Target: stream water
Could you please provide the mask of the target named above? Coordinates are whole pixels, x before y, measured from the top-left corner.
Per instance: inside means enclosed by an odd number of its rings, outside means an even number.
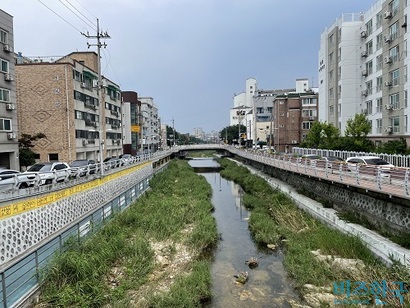
[[[291,307],[290,302],[300,303],[300,299],[288,279],[282,263],[282,254],[280,250],[273,251],[267,248],[257,246],[254,241],[248,228],[248,221],[250,214],[242,204],[242,189],[233,182],[222,178],[218,172],[200,172],[205,177],[212,187],[213,192],[212,201],[215,209],[214,214],[221,239],[214,255],[214,260],[212,268],[212,301],[207,307]],[[194,159],[189,161],[192,167],[202,170],[213,166],[218,167],[217,162],[211,159]],[[237,283],[234,275],[246,270],[250,276],[245,284]],[[252,257],[258,258],[259,264],[256,268],[250,269],[244,262]]]

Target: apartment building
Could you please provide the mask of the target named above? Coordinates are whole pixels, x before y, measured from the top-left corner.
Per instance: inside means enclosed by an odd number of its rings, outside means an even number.
[[[138,98],[138,93],[133,91],[124,91],[121,93],[122,97],[122,101],[123,105],[122,110],[122,119],[123,141],[123,149],[124,153],[133,155],[137,155],[141,152],[142,140],[142,131],[141,126],[142,120],[141,107],[141,103]]]
[[[33,150],[37,155],[37,161],[72,161],[76,159],[90,159],[99,160],[101,148],[102,158],[121,155],[123,151],[122,145],[121,91],[119,86],[102,75],[99,86],[98,57],[95,52],[74,52],[66,56],[57,59],[49,58],[28,58],[18,54],[16,68],[16,85],[19,134],[31,134],[44,133],[47,137],[37,142]]]
[[[318,93],[312,90],[307,90],[303,92],[292,92],[284,94],[280,94],[275,97],[273,101],[273,109],[272,138],[272,144],[277,152],[287,152],[291,151],[292,147],[297,146],[303,141],[311,128],[314,122],[317,121],[318,109]]]
[[[379,0],[364,13],[352,14],[344,14],[322,32],[319,54],[319,93],[320,99],[319,120],[334,124],[344,134],[347,121],[352,118],[358,113],[365,113],[372,126],[369,136],[376,144],[402,137],[409,141],[408,117],[409,113],[408,104],[408,87],[407,68],[408,64],[407,49],[407,0]]]
[[[0,75],[0,167],[4,167],[19,170],[19,165],[18,126],[16,106],[16,85],[14,79],[15,71],[13,47],[14,47],[13,26],[13,17],[0,9]]]
[[[151,97],[140,97],[139,99],[141,103],[142,131],[142,148],[144,153],[148,153],[157,151],[162,145],[161,123],[160,119],[158,115],[158,109],[154,102],[154,99]]]

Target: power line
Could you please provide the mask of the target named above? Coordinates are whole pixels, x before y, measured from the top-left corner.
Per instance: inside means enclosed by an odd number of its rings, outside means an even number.
[[[69,7],[61,0],[58,1],[63,5],[69,10],[82,21],[87,25],[92,28],[93,28],[93,30],[97,31],[96,28],[95,24],[83,14],[75,7],[71,4],[72,3],[67,2],[70,6],[74,8],[74,10]],[[78,15],[75,11],[76,11],[84,17],[86,19],[84,19]]]
[[[56,12],[48,6],[41,1],[42,0],[36,0],[39,2],[48,9],[61,19],[64,21],[73,28],[81,34],[82,32],[69,22]]]

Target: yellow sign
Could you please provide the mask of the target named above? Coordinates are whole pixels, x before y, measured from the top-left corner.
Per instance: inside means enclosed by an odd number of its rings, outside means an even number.
[[[140,131],[140,126],[138,125],[132,125],[131,128],[131,132],[134,132],[139,133]]]

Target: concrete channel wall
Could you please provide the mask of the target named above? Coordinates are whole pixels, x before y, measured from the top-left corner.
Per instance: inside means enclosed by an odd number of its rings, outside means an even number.
[[[14,200],[2,209],[8,209],[3,214],[0,223],[0,307],[4,308],[13,307],[25,307],[37,290],[39,282],[39,272],[43,269],[56,253],[62,250],[66,241],[73,238],[79,240],[93,233],[102,227],[104,223],[114,217],[115,213],[123,211],[149,188],[149,181],[155,173],[163,170],[167,165],[170,157],[164,157],[156,161],[148,161],[90,181],[37,196],[27,197],[22,200]]]
[[[386,264],[392,264],[392,260],[396,260],[410,268],[410,251],[394,243],[375,232],[353,223],[349,223],[339,218],[337,214],[338,210],[349,210],[365,216],[373,222],[378,222],[379,226],[389,228],[391,232],[405,232],[410,234],[410,209],[403,200],[392,198],[385,194],[378,194],[350,187],[346,187],[329,182],[323,181],[263,164],[249,159],[244,160],[239,156],[235,157],[253,173],[262,177],[273,187],[288,195],[299,207],[324,223],[341,231],[342,232],[358,236],[366,243],[373,253]],[[326,208],[319,202],[299,193],[301,190],[310,192],[324,200],[331,202],[335,208]]]

